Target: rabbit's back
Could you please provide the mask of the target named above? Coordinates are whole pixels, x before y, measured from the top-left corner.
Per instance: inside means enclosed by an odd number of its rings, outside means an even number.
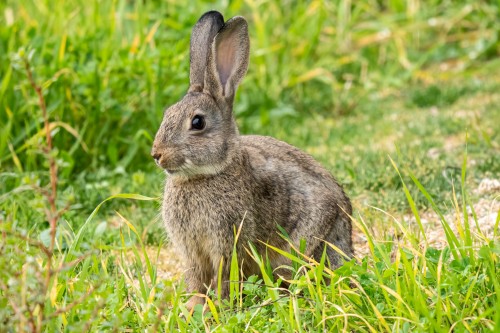
[[[352,212],[350,201],[339,184],[335,180],[330,173],[309,155],[295,147],[271,137],[250,135],[241,137],[242,150],[248,154],[249,167],[257,185],[254,193],[259,218],[263,224],[276,223],[285,229],[293,242],[297,244],[302,238],[307,241],[308,254],[318,259],[322,254],[324,245],[320,239],[330,242],[339,248],[349,256],[353,256],[350,216]],[[340,264],[340,257],[329,249],[329,256],[335,265]]]

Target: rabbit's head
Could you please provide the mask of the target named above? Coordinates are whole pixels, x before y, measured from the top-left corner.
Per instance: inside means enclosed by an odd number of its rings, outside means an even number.
[[[238,129],[232,113],[232,104],[237,87],[247,71],[249,55],[249,40],[247,22],[241,17],[234,17],[225,23],[221,14],[215,11],[204,13],[193,29],[190,46],[190,86],[186,95],[177,103],[168,108],[165,112],[163,120],[155,137],[151,154],[158,165],[172,175],[190,176],[216,174],[228,166],[232,159],[238,152]]]

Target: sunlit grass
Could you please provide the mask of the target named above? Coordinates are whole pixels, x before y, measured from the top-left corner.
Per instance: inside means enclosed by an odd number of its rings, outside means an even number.
[[[248,250],[261,267],[261,275],[241,281],[235,252],[231,264],[231,296],[229,300],[223,300],[213,293],[209,294],[205,312],[201,306],[189,313],[183,305],[189,295],[184,295],[182,282],[169,281],[158,279],[157,270],[153,264],[156,260],[145,248],[137,229],[132,222],[117,212],[117,216],[123,221],[119,242],[113,246],[119,252],[87,250],[83,252],[73,245],[53,258],[53,266],[57,271],[47,295],[36,289],[36,271],[43,270],[44,264],[37,259],[41,254],[35,242],[5,230],[8,242],[4,244],[3,265],[12,264],[4,273],[13,278],[21,271],[19,282],[2,286],[9,302],[18,306],[36,306],[36,300],[45,306],[40,310],[46,311],[46,328],[57,330],[57,326],[69,329],[116,327],[151,330],[178,329],[182,331],[227,329],[232,330],[282,331],[353,330],[362,332],[405,331],[439,332],[452,330],[465,331],[485,331],[498,329],[499,322],[497,313],[500,303],[498,296],[500,284],[499,242],[489,237],[484,238],[470,232],[469,223],[479,223],[462,218],[461,234],[447,234],[446,247],[436,248],[428,243],[425,234],[397,219],[390,225],[402,238],[383,241],[369,233],[362,215],[354,216],[354,225],[364,234],[369,244],[369,255],[351,260],[334,272],[328,268],[325,255],[318,263],[298,254],[285,254],[295,263],[287,268],[294,272],[287,288],[280,286],[281,279],[276,280],[265,261],[248,244]],[[81,229],[65,236],[67,244],[76,244],[83,233],[90,233],[92,228],[86,223]],[[22,266],[12,266],[13,256],[20,256],[11,246],[19,246],[28,249],[16,263]],[[452,222],[441,217],[442,228],[448,231]],[[125,198],[144,200],[140,195],[127,195],[109,199]],[[413,197],[406,191],[408,203],[413,206]],[[421,191],[433,202],[431,195],[421,186]],[[93,213],[87,223],[96,224]],[[20,321],[15,326],[22,330],[24,322]],[[95,211],[106,208],[104,201]],[[59,249],[64,237],[58,237]],[[14,312],[15,318],[19,320],[23,317]]]
[[[485,2],[399,1],[312,1],[276,2],[234,1],[229,4],[173,1],[99,1],[9,0],[0,3],[0,332],[107,331],[194,331],[307,332],[311,331],[400,332],[479,332],[500,330],[500,263],[498,186],[479,191],[482,180],[500,181],[499,111],[499,5]],[[332,172],[353,199],[356,258],[333,272],[323,258],[317,263],[302,256],[300,247],[290,253],[292,277],[285,289],[282,278],[274,276],[266,260],[249,248],[262,273],[243,280],[235,254],[231,262],[231,297],[226,301],[212,291],[206,296],[207,305],[188,312],[180,264],[165,265],[173,256],[159,218],[159,204],[164,174],[153,165],[148,153],[164,107],[178,100],[187,89],[189,33],[194,22],[207,9],[220,9],[227,18],[238,14],[248,18],[252,45],[250,70],[237,95],[235,110],[242,133],[272,135],[308,151]],[[57,163],[57,223],[53,253],[47,252],[52,241],[48,198],[51,157]],[[28,59],[46,104],[54,149],[47,151],[44,122],[39,99],[26,75],[23,59]]]

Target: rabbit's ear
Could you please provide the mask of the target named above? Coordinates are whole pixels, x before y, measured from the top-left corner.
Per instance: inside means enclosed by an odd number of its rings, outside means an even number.
[[[223,27],[214,38],[209,56],[204,89],[217,99],[222,99],[231,104],[238,85],[246,73],[248,67],[249,57],[249,49],[250,45],[248,33],[248,26],[246,20],[242,17],[234,17],[226,22]]]
[[[210,11],[202,15],[194,27],[192,32],[190,44],[190,86],[189,91],[197,91],[201,92],[203,89],[205,74],[209,54],[214,37],[224,24],[224,20],[222,14],[216,11]]]

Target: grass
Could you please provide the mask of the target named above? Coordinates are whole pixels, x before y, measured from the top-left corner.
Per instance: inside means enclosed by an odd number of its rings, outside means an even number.
[[[303,332],[307,331],[406,332],[483,332],[500,330],[500,260],[498,188],[479,190],[484,179],[500,179],[499,130],[500,117],[499,42],[500,35],[499,4],[487,2],[403,1],[274,2],[234,1],[229,4],[173,1],[100,1],[8,0],[0,3],[0,331],[204,331]],[[157,214],[164,175],[152,163],[148,153],[164,107],[176,101],[187,89],[189,31],[201,13],[216,7],[228,17],[241,14],[249,20],[252,48],[250,70],[238,93],[235,110],[242,132],[271,135],[308,151],[340,180],[353,200],[357,258],[332,272],[324,262],[310,262],[296,251],[292,267],[295,276],[288,289],[281,288],[262,259],[256,256],[263,274],[232,285],[230,301],[216,302],[219,295],[209,295],[208,311],[187,312],[183,304],[187,298],[178,267],[164,265],[173,257]],[[39,87],[47,110],[45,117],[34,85]],[[239,281],[237,262],[232,262],[232,278]],[[26,63],[33,70],[33,81],[27,76]]]

